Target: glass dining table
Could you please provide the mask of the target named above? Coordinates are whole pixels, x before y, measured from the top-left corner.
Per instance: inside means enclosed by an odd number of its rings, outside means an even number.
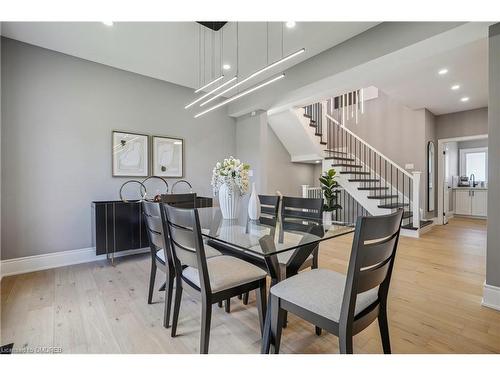
[[[271,278],[271,286],[275,285],[284,277],[289,277],[297,274],[301,266],[317,247],[320,242],[354,232],[355,227],[354,223],[344,223],[328,220],[307,218],[298,210],[296,216],[276,217],[263,215],[257,220],[250,220],[245,212],[236,219],[223,219],[221,211],[219,207],[198,208],[198,211],[202,235],[208,243],[225,253],[250,262],[266,270]],[[270,309],[267,309],[264,328],[261,352],[266,354],[269,350],[270,318]],[[286,260],[284,276],[279,262]],[[287,253],[286,256],[280,255]]]

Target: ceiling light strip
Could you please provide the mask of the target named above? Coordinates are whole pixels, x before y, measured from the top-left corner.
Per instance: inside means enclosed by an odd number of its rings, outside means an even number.
[[[234,85],[221,92],[208,100],[199,105],[202,107],[207,104],[235,88],[241,85],[260,74],[268,70],[273,68],[278,65],[305,52],[305,47],[299,50],[279,60],[278,60],[271,64],[257,71],[246,78],[240,81]]]
[[[224,78],[224,75],[222,75],[217,78],[209,82],[203,86],[195,90],[195,93],[197,93],[208,87]]]
[[[285,74],[282,73],[282,74],[251,88],[250,88],[223,101],[214,106],[213,106],[206,110],[195,115],[194,118],[197,118],[209,112],[225,105],[231,102],[251,93],[255,91],[276,81],[285,77]]]
[[[211,95],[218,90],[226,86],[231,83],[237,79],[237,77],[235,76],[226,82],[210,91],[184,107],[186,109],[187,109],[197,103]]]

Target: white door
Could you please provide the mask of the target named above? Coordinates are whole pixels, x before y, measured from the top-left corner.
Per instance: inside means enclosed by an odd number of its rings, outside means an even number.
[[[471,202],[472,198],[470,194],[470,190],[455,190],[455,214],[460,215],[471,215]]]
[[[472,215],[477,216],[487,216],[487,191],[485,190],[474,190],[473,193],[472,199],[471,210]]]

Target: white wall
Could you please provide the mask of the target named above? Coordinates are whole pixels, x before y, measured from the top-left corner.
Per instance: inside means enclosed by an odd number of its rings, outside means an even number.
[[[475,135],[488,134],[488,107],[477,109],[436,116],[436,139],[442,139]]]
[[[235,153],[235,121],[222,110],[213,112],[199,119],[194,119],[192,113],[183,108],[193,97],[193,90],[61,54],[8,39],[2,39],[2,72],[2,137],[1,141],[2,165],[2,259],[7,259],[52,252],[91,247],[91,201],[118,199],[119,188],[126,178],[113,178],[111,171],[111,133],[113,129],[126,130],[148,134],[177,136],[185,139],[185,175],[199,195],[211,195],[210,179],[214,162]]]

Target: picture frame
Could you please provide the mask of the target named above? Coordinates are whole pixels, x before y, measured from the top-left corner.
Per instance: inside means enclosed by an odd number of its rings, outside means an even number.
[[[147,177],[149,174],[149,136],[144,134],[128,132],[126,131],[113,130],[111,140],[112,138],[112,177]]]
[[[184,139],[180,138],[164,136],[152,136],[152,176],[171,178],[180,178],[184,177]]]

